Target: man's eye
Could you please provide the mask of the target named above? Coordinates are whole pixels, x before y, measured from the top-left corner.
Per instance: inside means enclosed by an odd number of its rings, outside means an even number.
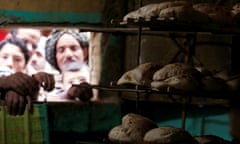
[[[57,52],[59,53],[63,53],[64,52],[64,48],[63,47],[59,47],[58,49],[57,47]]]
[[[71,46],[71,50],[74,51],[75,51],[80,47],[76,46]]]

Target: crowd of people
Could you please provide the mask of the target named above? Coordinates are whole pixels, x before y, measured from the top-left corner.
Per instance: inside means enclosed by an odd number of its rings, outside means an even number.
[[[0,79],[1,99],[5,101],[10,114],[17,115],[23,113],[26,105],[30,106],[32,100],[46,100],[50,101],[67,100],[77,100],[81,102],[86,102],[96,98],[93,94],[89,84],[90,79],[89,74],[88,58],[89,40],[89,33],[85,33],[81,32],[77,29],[60,29],[44,30],[32,28],[17,28],[7,30],[5,35],[1,36],[0,45]],[[2,35],[2,31],[0,31],[0,35]]]

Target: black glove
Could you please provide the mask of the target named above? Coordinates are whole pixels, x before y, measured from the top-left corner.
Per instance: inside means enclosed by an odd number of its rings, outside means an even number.
[[[55,88],[55,83],[54,76],[51,74],[50,74],[43,72],[38,72],[38,73],[33,75],[33,77],[44,89],[45,90],[49,91],[53,90],[54,86]]]
[[[84,82],[84,83],[79,84],[81,85],[74,85],[71,87],[70,88],[67,93],[68,98],[71,99],[79,98],[80,100],[84,102],[88,101],[93,97],[93,93],[92,89],[88,83]]]
[[[0,80],[0,86],[4,91],[8,91],[11,90],[16,92],[20,95],[25,96],[35,96],[39,89],[38,83],[35,79],[28,75],[20,72],[18,72],[9,76],[3,77]]]
[[[28,107],[28,109],[31,113],[32,111],[32,102],[30,96],[22,96],[17,93],[13,91],[9,91],[7,92],[6,93],[5,97],[5,101],[7,108],[7,110],[10,115],[23,115],[25,110],[26,104]]]

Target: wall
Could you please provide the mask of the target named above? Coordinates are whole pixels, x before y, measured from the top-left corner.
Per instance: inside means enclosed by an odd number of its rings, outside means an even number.
[[[104,7],[105,0],[90,1],[86,0],[76,1],[78,0],[54,0],[50,2],[47,0],[40,0],[42,1],[36,0],[0,0],[0,23],[28,23],[46,22],[47,23],[89,23],[93,24],[100,23],[102,17],[101,13]]]

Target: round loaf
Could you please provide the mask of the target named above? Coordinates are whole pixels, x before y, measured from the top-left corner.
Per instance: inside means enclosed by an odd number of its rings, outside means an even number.
[[[168,87],[171,87],[177,90],[189,91],[193,91],[198,89],[199,88],[199,84],[198,82],[193,76],[189,75],[175,75],[177,76],[173,76],[163,81],[154,81],[151,83],[151,87],[153,88],[160,89],[164,89]]]
[[[223,6],[219,6],[214,4],[206,3],[201,3],[197,4],[194,4],[193,7],[195,10],[203,13],[208,15],[212,21],[213,23],[217,23],[226,25],[230,25],[233,24],[233,20],[232,15],[230,11],[227,7]]]
[[[111,142],[115,144],[115,143],[117,144],[121,144],[119,143],[124,144],[131,144],[131,142],[132,142],[130,138],[125,132],[121,125],[119,125],[110,130],[110,132],[108,134],[108,138]]]
[[[129,19],[133,19],[138,20],[140,18],[150,18],[155,16],[159,13],[158,4],[154,3],[156,4],[149,4],[142,7],[134,11],[130,12],[126,15],[124,16],[123,20],[126,21]]]
[[[157,125],[151,120],[147,118],[137,114],[130,113],[126,115],[122,118],[122,127],[125,131],[126,134],[130,137],[132,142],[138,144],[142,143],[143,142],[143,138],[146,132],[150,130],[150,129],[157,128]]]
[[[224,12],[229,12],[229,9],[227,7],[223,6],[219,6],[214,4],[208,3],[197,3],[199,4],[194,4],[193,7],[194,9],[203,13],[209,14],[209,13]]]
[[[159,3],[155,3],[146,5],[134,11],[130,12],[126,15],[124,16],[123,20],[126,21],[129,19],[133,19],[138,20],[139,18],[150,19],[152,17],[158,17],[159,14],[161,10],[162,10],[169,7],[184,5],[190,5],[192,4],[187,1],[181,0],[183,1],[167,1]]]
[[[165,66],[154,73],[153,78],[154,81],[161,81],[169,78],[173,76],[180,75],[191,75],[195,77],[195,76],[199,76],[200,74],[200,72],[196,70],[196,69],[189,65],[181,63],[175,63],[173,64],[169,64],[165,65]]]
[[[199,88],[199,84],[197,80],[193,77],[190,75],[178,75],[171,77],[163,81],[154,81],[151,83],[151,87],[154,88],[160,89],[164,89],[168,87],[171,87],[177,90],[189,91],[193,91],[198,89]]]
[[[149,131],[145,134],[144,138],[144,142],[148,144],[166,144],[179,143],[190,144],[194,144],[195,142],[194,138],[186,131],[185,131],[182,129],[169,126],[164,126],[162,127],[156,128]]]
[[[167,19],[173,18],[179,21],[190,22],[205,23],[209,22],[209,17],[205,14],[197,11],[192,8],[191,6],[187,5],[182,5],[184,6],[179,6],[169,7],[162,10],[159,15],[160,18]]]
[[[118,85],[128,84],[141,85],[146,86],[150,86],[150,84],[152,81],[153,74],[160,68],[160,66],[155,64],[149,63],[144,63],[133,69],[123,74],[122,76],[117,82]]]

